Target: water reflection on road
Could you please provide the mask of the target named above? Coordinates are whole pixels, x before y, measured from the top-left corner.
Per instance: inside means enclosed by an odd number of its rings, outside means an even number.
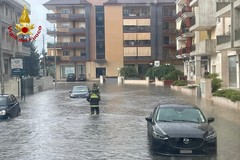
[[[217,106],[215,106],[209,101],[199,100],[194,97],[186,96],[172,90],[168,87],[156,87],[153,85],[147,86],[106,84],[100,86],[101,96],[102,98],[100,112],[100,116],[90,116],[90,111],[88,102],[84,99],[69,99],[68,92],[75,83],[58,84],[58,89],[41,92],[30,96],[26,97],[26,101],[21,104],[22,108],[22,115],[9,121],[4,121],[0,122],[0,154],[3,159],[14,160],[54,160],[58,159],[65,160],[110,160],[178,160],[236,160],[240,159],[240,155],[239,151],[240,145],[240,111]],[[169,157],[152,154],[149,150],[145,117],[148,116],[155,106],[160,103],[170,103],[191,103],[199,105],[207,116],[213,116],[217,119],[211,124],[216,128],[218,135],[218,153],[217,157]],[[93,83],[87,83],[89,86]]]

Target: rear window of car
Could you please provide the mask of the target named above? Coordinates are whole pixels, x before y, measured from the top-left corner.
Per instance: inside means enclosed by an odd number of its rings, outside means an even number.
[[[0,97],[0,105],[6,105],[7,103],[7,97]]]
[[[74,87],[73,90],[73,92],[84,92],[88,91],[88,88],[84,86],[77,86],[79,87]]]

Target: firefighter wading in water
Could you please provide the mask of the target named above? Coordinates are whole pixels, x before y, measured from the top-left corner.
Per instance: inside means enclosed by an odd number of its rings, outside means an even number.
[[[92,90],[92,91],[87,98],[87,101],[90,102],[91,114],[92,116],[96,110],[96,114],[99,115],[99,103],[101,100],[101,99],[98,86],[95,88],[94,84]]]

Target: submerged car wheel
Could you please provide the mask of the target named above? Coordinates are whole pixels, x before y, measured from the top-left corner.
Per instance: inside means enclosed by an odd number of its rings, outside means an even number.
[[[11,115],[9,114],[7,114],[6,117],[6,119],[11,119]]]
[[[20,116],[21,114],[21,110],[20,108],[17,114],[17,116]]]
[[[148,137],[150,148],[151,151],[156,152],[157,150],[157,146],[154,140],[152,135],[149,135]]]

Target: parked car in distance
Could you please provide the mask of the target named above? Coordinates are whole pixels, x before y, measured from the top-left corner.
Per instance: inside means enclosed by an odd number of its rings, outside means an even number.
[[[90,93],[89,87],[85,85],[81,86],[73,86],[73,89],[69,91],[70,95],[69,94],[70,98],[87,98],[89,95],[89,91]]]
[[[80,81],[86,81],[86,75],[84,74],[80,74],[77,80]]]
[[[163,105],[158,105],[146,120],[147,121],[148,137],[151,150],[154,152],[165,155],[184,155],[182,156],[191,155],[215,155],[217,151],[217,136],[214,128],[209,124],[214,121],[214,118],[210,117],[207,120],[198,106],[193,105],[181,104],[161,104]]]
[[[73,73],[69,73],[67,76],[66,80],[67,82],[72,81],[76,81],[76,75]]]
[[[20,115],[21,114],[21,110],[20,105],[16,97],[12,94],[0,94],[0,119],[7,119],[15,117]]]

